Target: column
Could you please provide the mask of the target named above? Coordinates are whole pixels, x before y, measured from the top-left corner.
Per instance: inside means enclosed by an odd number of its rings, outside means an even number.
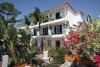
[[[40,36],[40,33],[38,29],[37,32],[37,36]]]
[[[51,32],[50,26],[48,24],[48,35],[52,35]]]
[[[53,40],[52,38],[51,43],[54,48],[56,48],[56,44],[54,39]]]
[[[48,14],[49,19],[50,17],[49,12]]]
[[[65,23],[64,22],[65,25],[64,27],[65,31],[65,35],[67,31],[66,20]]]
[[[37,40],[37,45],[40,50],[41,48],[41,42],[39,37]]]
[[[32,43],[33,39],[31,36],[30,45],[31,47],[33,43],[33,41]]]

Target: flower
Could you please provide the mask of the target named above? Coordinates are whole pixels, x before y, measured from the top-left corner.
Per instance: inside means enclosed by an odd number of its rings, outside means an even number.
[[[96,63],[97,67],[100,67],[100,55],[96,55],[95,54],[94,59]]]
[[[94,58],[94,60],[98,63],[100,63],[100,56],[99,55],[95,55]]]
[[[96,62],[98,67],[100,67],[100,54],[97,55],[98,51],[100,51],[100,20],[99,22],[97,21],[93,22],[80,22],[79,25],[76,26],[76,28],[71,28],[71,29],[68,34],[64,36],[66,40],[64,41],[65,47],[66,49],[72,52],[74,51],[74,54],[76,54],[80,57],[86,57]]]

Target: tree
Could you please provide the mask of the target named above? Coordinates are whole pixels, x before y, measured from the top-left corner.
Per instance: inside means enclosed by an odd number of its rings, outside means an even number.
[[[5,19],[7,24],[9,23],[13,23],[18,22],[21,20],[16,20],[17,15],[21,14],[21,12],[19,12],[15,7],[14,9],[14,5],[12,3],[4,2],[5,3],[0,3],[0,14],[4,16],[6,16]]]
[[[33,13],[28,16],[34,20],[32,21],[36,24],[39,23],[39,32],[40,30],[40,25],[42,21],[43,17],[39,8],[35,7],[35,9]]]
[[[38,30],[40,33],[41,36],[41,24],[42,22],[46,22],[52,20],[52,19],[48,17],[48,15],[44,12],[43,14],[39,8],[35,7],[35,11],[34,9],[33,13],[29,14],[29,19],[31,19],[32,20],[34,24],[38,24]]]
[[[14,28],[14,23],[19,22],[20,20],[16,20],[16,18],[21,12],[18,11],[14,6],[12,3],[8,3],[8,2],[0,3],[0,22],[3,25],[0,27],[0,32],[1,33],[0,36],[2,36],[2,39],[4,39],[4,41],[6,41],[6,43],[5,43],[7,46],[6,47],[8,47],[12,54],[12,57],[14,61],[16,60],[15,49],[14,49],[14,44],[13,44],[15,40],[17,35],[17,30]],[[12,34],[13,33],[13,34]],[[3,35],[3,36],[2,35]],[[7,43],[7,44],[6,43]],[[9,47],[8,46],[9,46]]]
[[[38,22],[39,26],[39,31],[40,33],[41,23],[46,21],[46,22],[50,20],[52,20],[52,19],[48,17],[46,13],[42,13],[40,9],[36,7],[35,8],[34,12],[29,14],[29,18],[32,19],[34,24],[37,24]]]

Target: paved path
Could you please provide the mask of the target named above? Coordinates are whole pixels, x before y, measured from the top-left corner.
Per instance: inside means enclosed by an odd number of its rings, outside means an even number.
[[[46,63],[50,63],[54,60],[53,59],[51,56],[50,59],[43,59],[43,54],[39,54],[37,55],[36,56],[36,57],[41,59],[45,61]]]

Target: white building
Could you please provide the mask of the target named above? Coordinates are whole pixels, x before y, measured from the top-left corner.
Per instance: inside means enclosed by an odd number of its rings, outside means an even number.
[[[64,45],[63,40],[63,36],[68,33],[68,30],[66,25],[68,22],[70,26],[73,26],[73,24],[78,24],[76,23],[84,21],[82,19],[83,13],[81,11],[77,12],[73,10],[73,9],[69,4],[65,2],[66,3],[64,3],[53,8],[46,11],[44,12],[48,14],[48,17],[52,18],[54,20],[43,23],[41,23],[41,32],[38,31],[38,26],[39,28],[38,24],[36,25],[30,26],[30,29],[31,27],[33,33],[33,37],[31,38],[31,42],[32,44],[36,44],[38,48],[39,47],[42,51],[44,45],[50,45],[48,46],[52,45],[54,48],[59,47],[63,47]]]

